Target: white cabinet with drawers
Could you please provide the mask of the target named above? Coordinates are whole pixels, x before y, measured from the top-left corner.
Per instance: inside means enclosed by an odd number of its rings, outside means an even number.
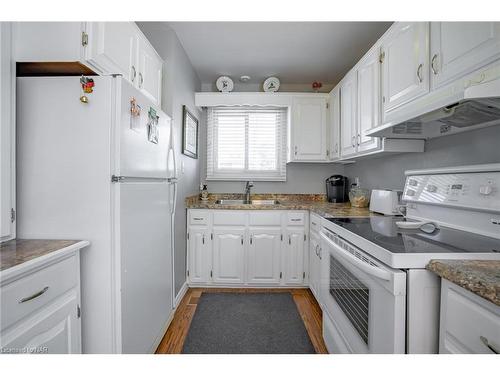
[[[307,286],[308,258],[308,211],[268,210],[211,210],[189,209],[188,214],[188,271],[188,284],[210,286]]]
[[[2,353],[47,353],[52,354],[81,353],[80,284],[80,273],[79,250],[89,244],[86,242],[80,242],[68,247],[5,270],[0,273],[0,298],[1,302],[0,327],[0,347]]]
[[[456,354],[470,354],[474,353],[483,354],[491,354],[500,353],[500,307],[459,286],[442,278],[441,293],[441,309],[439,348],[439,353]]]

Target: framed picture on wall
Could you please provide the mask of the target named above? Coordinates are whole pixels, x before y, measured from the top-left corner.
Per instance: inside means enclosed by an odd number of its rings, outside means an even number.
[[[183,107],[183,135],[182,152],[183,154],[196,159],[198,158],[198,119],[189,111],[185,105]]]

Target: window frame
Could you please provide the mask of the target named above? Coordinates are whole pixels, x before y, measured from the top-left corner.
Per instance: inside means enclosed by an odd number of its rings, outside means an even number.
[[[257,181],[286,181],[287,145],[287,138],[288,124],[290,120],[290,107],[277,105],[232,105],[224,106],[209,107],[207,110],[207,153],[206,176],[206,181],[246,181],[250,180]],[[218,162],[217,158],[218,154],[216,150],[218,148],[217,133],[212,116],[213,111],[220,109],[227,109],[232,108],[240,111],[261,109],[265,110],[274,109],[282,111],[281,122],[278,126],[277,132],[276,157],[277,169],[270,171],[261,170],[259,171],[252,171],[248,169],[249,159],[249,128],[245,124],[245,144],[244,169],[232,170],[221,170],[217,168]]]

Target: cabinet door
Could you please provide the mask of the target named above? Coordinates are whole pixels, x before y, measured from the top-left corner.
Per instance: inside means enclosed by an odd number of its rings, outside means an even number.
[[[429,91],[428,27],[428,23],[424,22],[401,22],[394,25],[382,44],[382,54],[381,56],[382,64],[383,108],[385,113],[422,95]]]
[[[138,88],[157,105],[160,106],[161,98],[162,70],[163,62],[156,52],[151,46],[148,41],[141,36],[139,39],[139,66],[137,80]]]
[[[358,152],[363,152],[373,150],[378,148],[380,144],[380,138],[376,137],[370,137],[365,135],[366,131],[380,125],[381,90],[380,85],[380,72],[381,68],[379,59],[380,51],[377,47],[365,56],[358,69],[357,74],[358,100],[357,99],[358,117],[358,131],[357,138]]]
[[[77,293],[61,298],[54,303],[44,308],[37,314],[12,329],[11,333],[6,334],[2,343],[2,347],[6,348],[26,350],[29,353],[70,354],[81,353],[81,333],[80,320],[78,316],[78,304]]]
[[[212,256],[210,235],[206,227],[198,227],[192,226],[189,228],[188,247],[188,269],[190,282],[197,283],[206,283],[210,281],[210,275],[212,263]]]
[[[138,31],[132,22],[93,22],[87,24],[87,32],[89,36],[89,45],[86,52],[86,59],[93,65],[107,74],[120,74],[132,83],[136,80],[137,72],[137,47]]]
[[[304,263],[304,248],[306,243],[305,240],[305,232],[303,227],[295,227],[297,228],[288,227],[286,232],[284,251],[284,276],[285,284],[290,285],[303,284],[305,278]]]
[[[500,57],[500,22],[431,22],[431,80],[432,88],[437,88],[479,68]]]
[[[357,76],[356,71],[352,71],[346,75],[340,86],[340,96],[341,109],[340,114],[341,122],[340,120],[341,132],[341,153],[342,157],[355,154],[357,150],[356,138],[357,132],[357,117],[356,113],[357,105]]]
[[[319,98],[294,98],[293,103],[292,129],[293,145],[292,152],[293,156],[292,161],[326,161],[327,140],[326,133],[326,114],[327,100],[323,97]]]
[[[310,288],[317,300],[319,300],[319,291],[320,271],[319,248],[320,244],[319,237],[317,233],[311,233],[310,237],[309,250],[309,282]]]
[[[12,98],[15,98],[14,85],[14,80],[11,63],[11,36],[10,23],[1,21],[0,26],[0,164],[1,162],[0,178],[0,241],[3,241],[15,238],[15,224],[13,221],[12,210],[16,207],[14,206],[15,200],[15,155],[14,151],[15,145],[14,103]]]
[[[339,87],[337,87],[330,92],[329,118],[330,130],[330,138],[329,157],[331,161],[336,160],[340,158],[340,92]]]
[[[243,264],[244,258],[245,228],[214,228],[213,232],[214,236],[213,269],[213,281],[217,283],[235,283],[239,284],[244,282],[244,268]]]
[[[249,246],[247,255],[248,275],[248,283],[266,284],[280,284],[280,257],[281,235],[281,229],[279,228],[249,228]]]

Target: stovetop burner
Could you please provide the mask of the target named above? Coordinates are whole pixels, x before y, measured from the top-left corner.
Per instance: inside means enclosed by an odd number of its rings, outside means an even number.
[[[418,230],[404,230],[397,227],[395,222],[405,220],[400,217],[384,216],[375,216],[367,218],[332,218],[326,219],[333,223],[342,227],[393,253],[500,253],[500,240],[464,231],[442,227],[429,234]]]

